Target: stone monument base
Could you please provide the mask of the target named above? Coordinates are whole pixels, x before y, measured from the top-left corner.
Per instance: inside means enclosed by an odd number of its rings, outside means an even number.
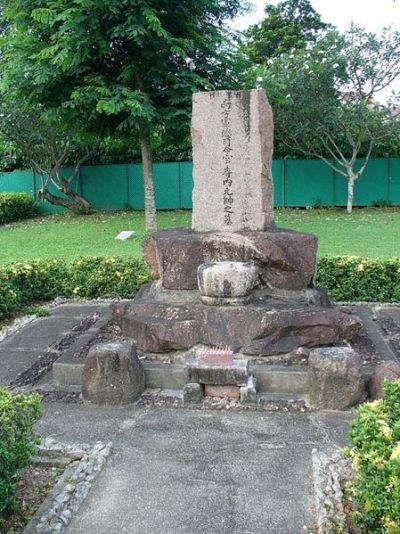
[[[273,228],[263,231],[221,232],[198,232],[185,228],[157,231],[143,243],[143,255],[150,267],[153,278],[162,280],[163,288],[174,290],[198,290],[198,265],[210,262],[251,262],[258,268],[260,276],[260,284],[270,288],[290,290],[301,290],[313,285],[316,267],[317,241],[316,236],[284,229]]]
[[[196,345],[220,346],[224,345],[231,347],[233,351],[248,355],[265,356],[288,353],[300,347],[314,347],[332,345],[352,338],[360,329],[360,321],[356,316],[345,313],[336,308],[327,306],[325,294],[318,289],[293,292],[285,296],[270,295],[266,289],[257,291],[249,304],[240,306],[211,306],[204,304],[201,300],[199,291],[169,290],[162,288],[159,281],[142,287],[132,304],[115,303],[112,307],[114,316],[120,323],[123,336],[133,339],[139,351],[145,353],[160,353],[190,349]]]

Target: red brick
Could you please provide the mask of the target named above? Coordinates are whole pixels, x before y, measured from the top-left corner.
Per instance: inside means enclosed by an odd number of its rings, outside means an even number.
[[[232,399],[239,399],[240,395],[240,389],[238,386],[230,385],[225,386],[215,385],[205,385],[205,396],[216,397],[220,398],[224,397]]]

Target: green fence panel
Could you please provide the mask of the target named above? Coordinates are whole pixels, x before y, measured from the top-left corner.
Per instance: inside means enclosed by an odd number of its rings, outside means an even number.
[[[127,207],[128,199],[127,189],[128,185],[126,165],[119,165],[85,166],[81,168],[80,177],[80,187],[82,195],[88,200],[95,209],[116,210],[122,209]]]
[[[318,160],[285,160],[285,182],[284,205],[288,207],[299,207],[323,205],[326,206],[333,205],[333,172],[330,167],[323,162]]]
[[[389,198],[390,202],[394,205],[400,205],[400,158],[388,160],[389,164],[388,166],[389,180],[388,189],[389,187]]]
[[[180,195],[179,172],[179,163],[159,163],[153,165],[154,180],[155,190],[156,208],[161,210],[166,209],[176,209],[180,207]]]
[[[180,209],[179,163],[155,163],[153,167],[154,184],[155,188],[156,208],[161,210],[164,209]],[[136,210],[144,210],[144,189],[142,167],[140,164],[128,165],[128,183],[129,195],[128,202],[131,207]]]
[[[28,192],[34,194],[33,173],[30,171],[17,171],[15,172],[0,172],[0,192]]]
[[[130,164],[127,166],[128,172],[128,189],[129,193],[128,200],[129,205],[135,210],[144,210],[144,186],[143,181],[142,166],[139,164]]]
[[[280,207],[284,207],[284,181],[285,177],[284,173],[285,169],[283,160],[274,160],[272,166],[272,170],[274,189],[274,206],[278,208]]]
[[[180,209],[192,209],[192,200],[193,178],[193,162],[181,162],[179,165],[180,191]]]
[[[275,207],[333,206],[345,206],[347,201],[347,180],[320,160],[273,160],[274,200]],[[81,169],[80,175],[73,185],[76,191],[86,198],[95,209],[112,210],[131,208],[137,210],[144,210],[144,195],[142,166],[138,164],[86,166]],[[394,205],[400,205],[400,157],[389,159],[372,159],[355,187],[354,206],[367,206],[378,200],[390,201]],[[178,163],[160,163],[154,165],[154,178],[157,209],[192,209],[193,163],[189,161]],[[32,192],[37,198],[37,193],[41,186],[40,176],[34,175],[29,171],[18,171],[10,173],[0,173],[0,191],[23,191]],[[43,213],[57,213],[64,210],[44,202],[41,206]],[[67,177],[74,169],[63,169]],[[358,160],[358,165],[362,165],[362,160]],[[53,185],[50,190],[56,192]]]

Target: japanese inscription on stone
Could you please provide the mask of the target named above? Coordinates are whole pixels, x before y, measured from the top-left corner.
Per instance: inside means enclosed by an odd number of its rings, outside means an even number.
[[[253,91],[221,91],[206,93],[197,93],[193,97],[192,137],[193,141],[194,177],[193,206],[193,228],[197,231],[225,231],[262,230],[273,224],[273,191],[271,169],[273,142],[273,129],[272,112],[263,90]]]

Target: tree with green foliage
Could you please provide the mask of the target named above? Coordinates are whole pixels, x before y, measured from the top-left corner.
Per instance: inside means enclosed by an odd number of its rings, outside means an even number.
[[[397,139],[400,134],[400,116],[394,114],[388,106],[378,105],[374,97],[400,75],[400,32],[384,31],[378,36],[353,25],[350,30],[342,36],[335,32],[330,32],[307,49],[275,58],[268,67],[258,71],[258,79],[265,88],[274,109],[276,130],[280,142],[286,145],[297,154],[322,160],[335,171],[347,179],[348,191],[347,211],[352,212],[355,182],[362,176],[374,148],[377,144],[389,139]],[[362,155],[364,159],[361,165],[358,160]]]
[[[190,114],[191,96],[194,91],[229,87],[229,69],[224,50],[227,34],[223,21],[237,15],[243,3],[238,0],[114,0],[102,1],[80,0],[3,0],[4,11],[8,26],[3,52],[2,81],[5,92],[11,87],[17,96],[48,108],[69,109],[71,117],[83,116],[89,131],[106,128],[109,134],[129,135],[132,141],[140,144],[144,172],[146,227],[150,231],[156,229],[156,222],[152,165],[151,138],[155,132],[187,130]]]
[[[38,194],[39,199],[67,209],[77,214],[87,214],[92,211],[90,203],[81,195],[77,191],[76,185],[78,180],[81,166],[90,156],[100,141],[93,135],[88,136],[84,129],[78,130],[79,122],[65,122],[65,115],[56,108],[47,111],[40,105],[33,106],[18,99],[5,96],[0,104],[0,133],[7,142],[7,147],[9,151],[9,161],[18,157],[23,166],[31,168],[41,180],[41,184]],[[72,173],[65,169],[71,162],[73,169]]]
[[[322,30],[328,29],[329,25],[323,22],[320,15],[312,7],[310,0],[283,0],[276,5],[267,3],[265,7],[265,18],[259,23],[250,27],[245,33],[246,43],[244,48],[252,63],[265,64],[270,58],[278,56],[283,53],[289,53],[294,49],[304,49],[307,44],[314,43]]]

